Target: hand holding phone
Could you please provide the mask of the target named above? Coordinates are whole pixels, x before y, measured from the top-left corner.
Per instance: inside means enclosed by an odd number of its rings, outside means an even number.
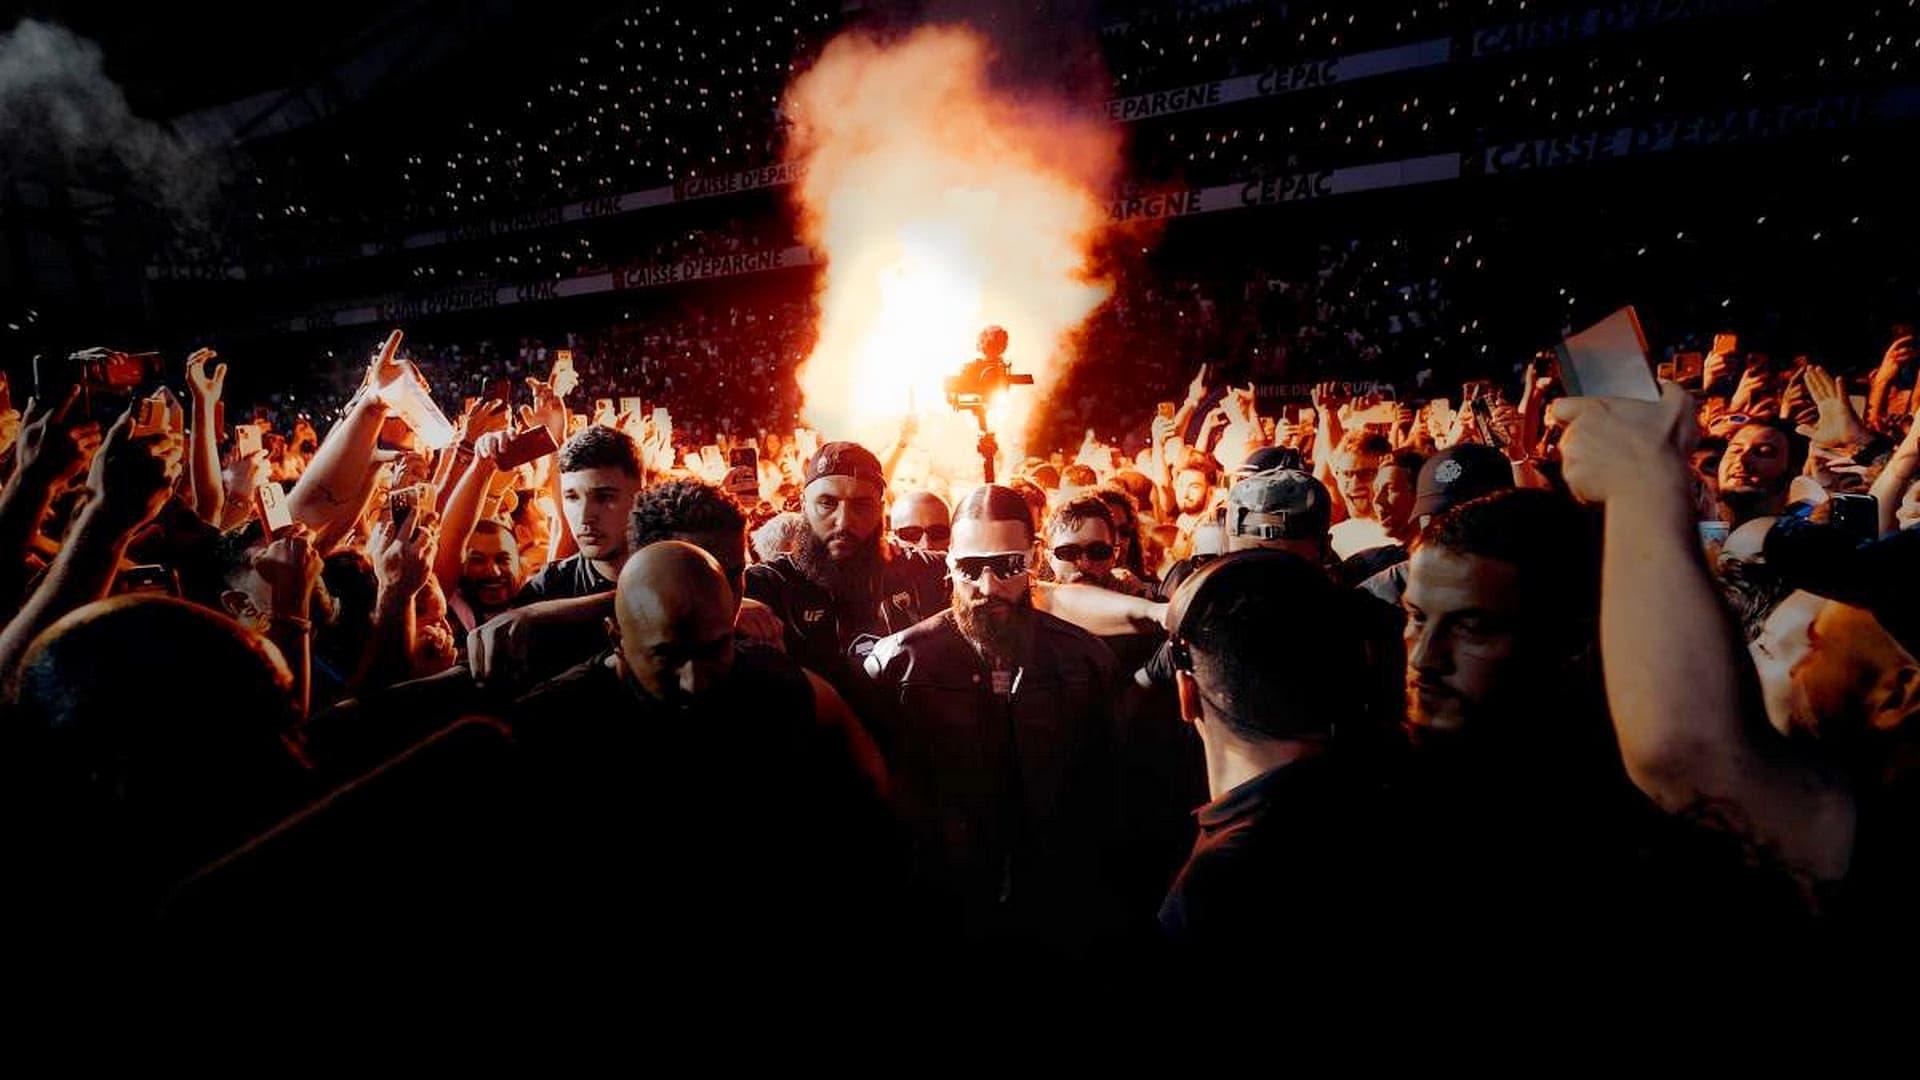
[[[511,470],[555,452],[557,447],[545,426],[535,426],[514,437],[503,446],[494,460],[495,467],[503,471]]]
[[[294,523],[283,487],[277,482],[270,481],[260,485],[255,494],[257,511],[268,536],[277,536],[292,527]]]

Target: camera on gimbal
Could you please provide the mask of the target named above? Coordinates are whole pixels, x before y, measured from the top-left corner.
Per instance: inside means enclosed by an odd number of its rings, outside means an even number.
[[[1009,385],[1033,385],[1032,375],[1014,373],[1004,356],[1008,341],[1007,331],[997,326],[990,326],[981,333],[978,342],[980,356],[964,365],[958,374],[946,378],[944,386],[948,403],[957,411],[969,411],[982,415],[991,397]]]

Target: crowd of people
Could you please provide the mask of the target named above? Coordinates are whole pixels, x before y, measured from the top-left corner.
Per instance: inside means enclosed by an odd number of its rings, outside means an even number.
[[[236,944],[273,922],[352,946],[518,925],[525,939],[615,942],[691,965],[744,956],[867,956],[914,965],[1042,955],[1154,955],[1209,963],[1546,948],[1605,962],[1615,946],[1878,948],[1913,890],[1909,767],[1920,696],[1920,639],[1909,596],[1920,503],[1915,338],[1903,329],[1858,387],[1817,364],[1743,351],[1734,335],[1665,370],[1658,401],[1569,396],[1551,360],[1412,402],[1317,385],[1308,407],[1268,416],[1254,390],[1200,368],[1133,455],[1090,435],[1075,449],[1005,464],[998,485],[899,472],[915,434],[872,448],[792,427],[690,443],[687,399],[647,414],[593,398],[591,374],[556,352],[457,409],[437,367],[408,359],[396,330],[368,360],[338,417],[279,429],[223,401],[228,366],[206,349],[132,387],[101,350],[41,364],[31,398],[1,418],[0,577],[11,851],[33,913],[101,940]]]

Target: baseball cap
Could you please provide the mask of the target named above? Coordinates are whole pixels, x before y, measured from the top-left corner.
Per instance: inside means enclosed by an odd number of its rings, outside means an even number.
[[[1481,444],[1466,443],[1440,451],[1423,464],[1417,479],[1416,500],[1412,512],[1415,518],[1438,514],[1459,503],[1514,486],[1512,467],[1506,456],[1498,450]]]
[[[1263,447],[1254,451],[1234,470],[1232,475],[1236,480],[1275,469],[1303,470],[1303,459],[1298,450],[1276,447]]]
[[[843,476],[869,481],[883,490],[886,486],[884,474],[876,455],[855,442],[837,441],[822,444],[809,461],[805,473],[805,484],[809,485],[819,478],[831,476]]]
[[[1331,512],[1330,498],[1325,486],[1306,472],[1276,467],[1238,480],[1229,490],[1224,524],[1228,535],[1254,536],[1261,539],[1323,539],[1328,531]]]

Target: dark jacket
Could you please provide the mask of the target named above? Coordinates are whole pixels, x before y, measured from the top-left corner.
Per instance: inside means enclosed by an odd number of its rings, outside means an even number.
[[[747,568],[746,595],[770,607],[784,624],[786,653],[798,663],[829,681],[859,710],[863,704],[857,697],[864,688],[858,673],[860,655],[878,639],[904,630],[947,607],[949,595],[944,561],[923,552],[893,546],[868,588],[855,595],[837,596],[809,578],[788,555]]]
[[[956,920],[969,938],[1037,938],[1070,946],[1121,931],[1115,882],[1115,845],[1120,837],[1112,708],[1116,661],[1099,639],[1037,610],[1033,643],[1003,696],[994,691],[994,676],[946,611],[877,643],[863,664],[882,709],[874,721],[887,729],[897,806],[913,840],[913,870],[936,919]]]

